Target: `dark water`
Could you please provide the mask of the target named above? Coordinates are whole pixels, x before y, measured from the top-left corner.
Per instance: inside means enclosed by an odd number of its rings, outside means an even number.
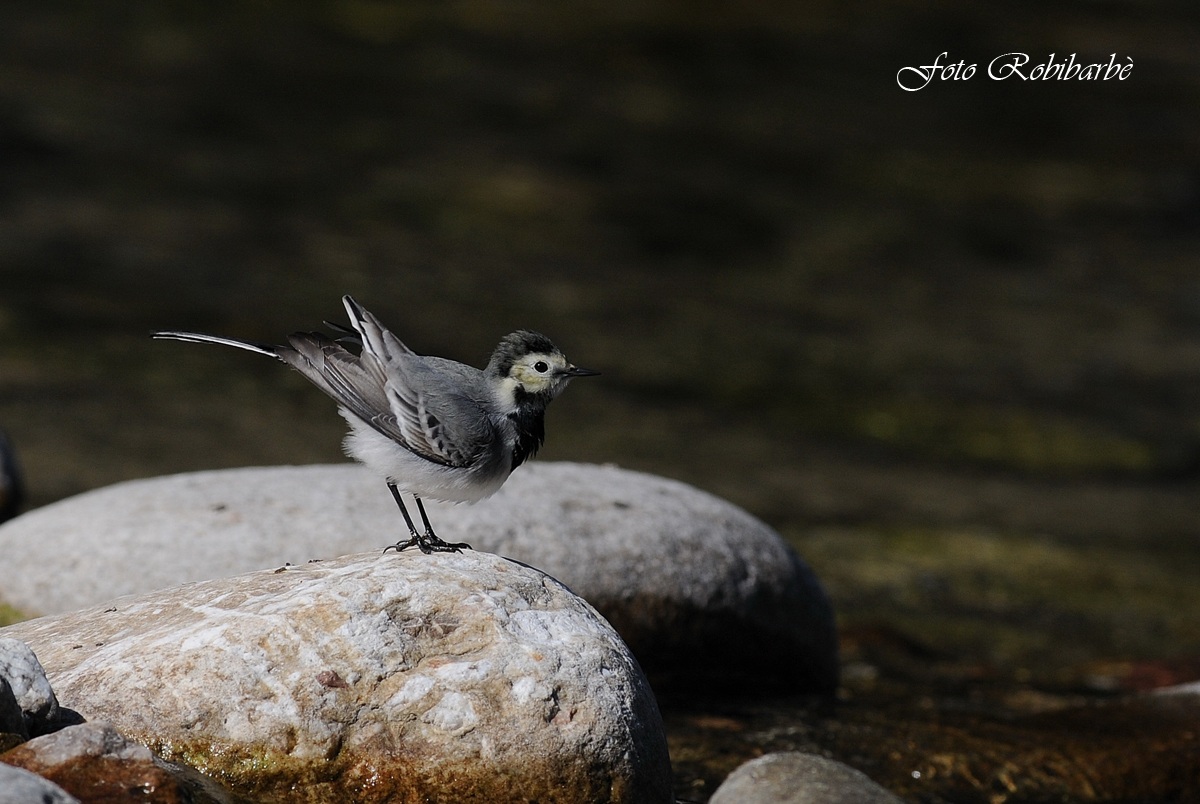
[[[1179,800],[1196,778],[1171,758],[1187,740],[1162,708],[1112,711],[1114,693],[1198,677],[1200,529],[1200,184],[1198,16],[1191,4],[700,4],[295,3],[16,3],[0,8],[0,418],[21,453],[33,506],[122,479],[213,467],[340,460],[341,421],[319,393],[268,360],[148,340],[152,328],[191,328],[267,340],[341,316],[337,297],[351,292],[418,349],[481,363],[501,332],[534,326],[605,377],[555,403],[544,458],[615,462],[687,480],[743,505],[782,531],[827,583],[842,624],[846,691],[832,714],[801,702],[668,701],[683,792],[702,800],[722,773],[761,750],[794,745],[832,752],[919,800]],[[1169,746],[1141,762],[1181,781],[1132,792],[1090,771],[1116,748],[1071,742],[1037,717],[1066,709],[1131,724]],[[1130,63],[1125,81],[992,81],[986,64],[1006,52]],[[895,81],[901,67],[928,64],[940,53],[979,67],[974,77],[904,93]],[[1081,771],[1058,788],[1043,778],[1054,757],[1025,755],[1014,782],[993,758],[1015,742],[1068,752]]]

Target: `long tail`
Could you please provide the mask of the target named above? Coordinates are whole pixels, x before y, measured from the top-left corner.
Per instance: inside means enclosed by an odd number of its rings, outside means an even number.
[[[290,345],[277,346],[200,333],[177,331],[159,331],[151,334],[154,339],[167,339],[193,343],[209,343],[237,348],[275,358],[294,368],[335,401],[344,410],[356,416],[368,425],[404,445],[403,436],[391,430],[380,417],[390,411],[390,404],[384,389],[386,380],[382,364],[376,359],[364,361],[337,342],[320,333],[293,333],[288,339]],[[369,326],[378,323],[365,311],[355,308],[370,319],[367,327],[372,336],[383,340],[390,339],[399,345],[392,334],[378,326],[378,333]],[[338,339],[358,342],[358,332],[349,330],[353,335]]]
[[[177,331],[158,331],[151,334],[154,339],[168,339],[194,343],[209,343],[228,346],[253,352],[280,359],[279,347],[270,345],[198,333]]]

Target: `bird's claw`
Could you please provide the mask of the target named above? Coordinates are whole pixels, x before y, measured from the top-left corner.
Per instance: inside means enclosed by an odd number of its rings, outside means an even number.
[[[431,531],[422,535],[414,533],[407,541],[401,542],[385,547],[384,552],[394,549],[399,553],[410,547],[416,546],[423,554],[429,554],[437,552],[458,553],[465,549],[473,549],[468,543],[447,543]]]

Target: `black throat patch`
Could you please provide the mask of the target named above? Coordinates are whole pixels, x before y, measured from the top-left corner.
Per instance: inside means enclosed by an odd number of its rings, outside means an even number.
[[[513,448],[512,466],[514,470],[528,459],[534,456],[545,440],[544,418],[547,399],[541,395],[531,394],[518,388],[515,400],[517,408],[507,416],[516,429],[516,441]]]

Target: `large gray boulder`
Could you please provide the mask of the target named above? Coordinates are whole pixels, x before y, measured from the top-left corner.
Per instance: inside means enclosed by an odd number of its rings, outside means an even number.
[[[488,553],[383,555],[376,552],[178,587],[0,629],[0,635],[24,640],[37,652],[61,701],[89,720],[105,720],[167,759],[185,761],[254,800],[671,802],[671,773],[662,723],[647,681],[617,634],[588,604],[544,573]]]
[[[680,482],[614,467],[566,463],[534,463],[521,467],[497,495],[474,506],[429,504],[430,518],[442,538],[508,556],[546,571],[593,604],[617,628],[656,683],[777,685],[790,691],[833,692],[838,678],[837,644],[832,609],[815,575],[772,529],[734,505]],[[28,513],[0,527],[0,555],[23,571],[0,578],[0,598],[31,614],[69,611],[120,595],[370,550],[380,551],[407,533],[384,483],[359,466],[347,464],[300,467],[270,467],[195,473],[128,482],[90,492]]]

